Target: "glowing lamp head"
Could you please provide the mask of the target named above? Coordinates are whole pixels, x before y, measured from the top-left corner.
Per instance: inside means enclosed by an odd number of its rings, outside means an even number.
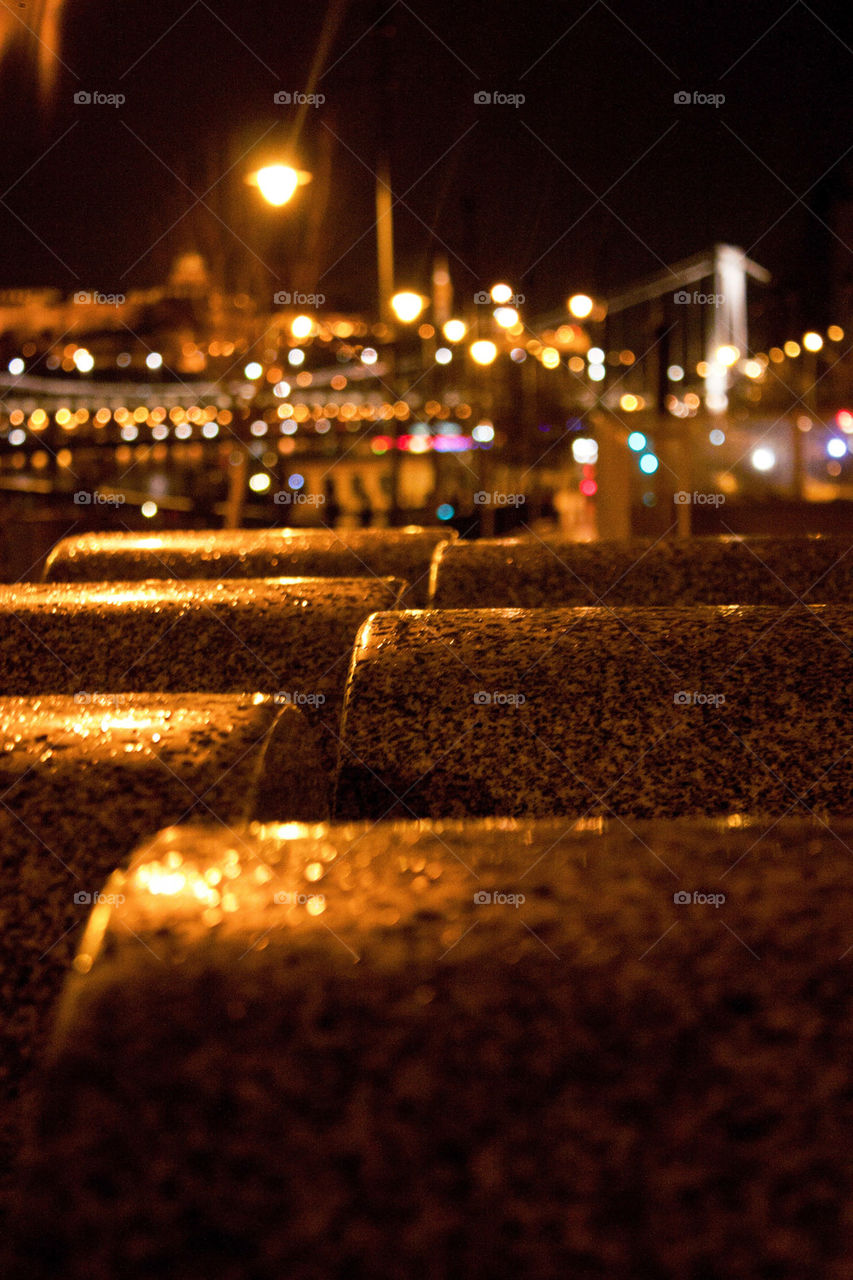
[[[810,352],[815,352],[820,351],[823,345],[823,339],[819,333],[812,331],[805,333],[802,340],[802,344],[805,349]]]
[[[425,304],[425,299],[419,294],[412,291],[403,291],[394,295],[391,300],[391,307],[398,320],[402,323],[412,323],[420,316]]]
[[[300,183],[300,173],[290,166],[281,164],[274,164],[260,168],[255,176],[259,188],[264,199],[274,207],[280,207],[288,203]]]

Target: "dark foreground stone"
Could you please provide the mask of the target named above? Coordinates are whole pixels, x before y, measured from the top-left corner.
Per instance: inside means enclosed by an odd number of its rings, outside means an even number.
[[[311,817],[323,812],[324,783],[313,735],[298,710],[256,696],[113,694],[83,706],[70,697],[0,698],[0,1113],[0,1201],[19,1132],[21,1097],[26,1091],[32,1066],[43,1049],[53,1006],[86,919],[106,879],[141,839],[162,826],[195,818],[230,826],[275,811]]]
[[[581,1280],[806,1280],[848,1280],[853,1178],[851,824],[733,819],[728,822],[459,823],[165,832],[105,887],[126,901],[93,911],[67,995],[52,1065],[44,1078],[19,1231],[18,1280],[155,1280],[325,1280],[329,1277],[577,1277]]]

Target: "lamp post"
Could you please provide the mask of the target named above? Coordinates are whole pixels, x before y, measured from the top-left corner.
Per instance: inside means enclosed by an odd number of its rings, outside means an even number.
[[[235,443],[238,454],[230,473],[228,495],[226,501],[224,524],[225,528],[240,528],[245,502],[249,466],[248,427],[254,416],[255,392],[244,405],[239,424],[240,429]],[[274,208],[281,208],[289,203],[299,187],[311,182],[312,175],[289,164],[276,162],[261,167],[246,175],[245,183],[259,190],[265,201]]]
[[[414,324],[420,317],[428,300],[416,291],[404,290],[393,295],[386,304],[399,324],[405,326]],[[401,461],[399,443],[401,433],[400,420],[395,413],[390,483],[390,519],[392,526],[397,522],[400,510],[400,483]],[[399,356],[397,343],[398,331],[393,334],[393,358],[392,391],[394,396],[398,396]]]

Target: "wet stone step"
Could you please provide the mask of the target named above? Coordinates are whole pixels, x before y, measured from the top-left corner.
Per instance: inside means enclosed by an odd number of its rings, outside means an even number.
[[[177,582],[168,581],[32,584],[0,587],[0,694],[69,693],[82,705],[98,706],[101,699],[135,691],[240,693],[261,691],[279,703],[299,706],[318,733],[324,769],[330,780],[338,751],[341,705],[353,643],[361,623],[375,610],[395,608],[405,584],[396,579],[370,578],[350,579],[280,579]]]
[[[853,606],[794,605],[786,607],[594,608],[539,610],[441,610],[375,614],[360,632],[346,696],[335,813],[338,818],[520,816],[616,814],[627,819],[759,811],[781,816],[791,811],[853,814],[853,757],[849,745],[853,715]]]
[[[43,1048],[49,1016],[83,924],[106,879],[142,838],[166,824],[202,818],[224,828],[275,812],[310,818],[323,816],[325,795],[316,744],[301,712],[259,696],[116,694],[96,704],[79,705],[72,697],[0,698],[0,1121],[0,1182],[7,1172],[29,1070]]]
[[[801,599],[809,603],[853,603],[853,542],[845,537],[720,537],[580,543],[563,539],[530,537],[447,543],[436,551],[431,572],[431,605],[443,608],[492,607],[554,607],[562,605],[600,605],[760,604],[788,606]]]
[[[632,1280],[639,1276],[845,1276],[850,1254],[849,1157],[853,1128],[849,1091],[853,885],[848,868],[853,822],[758,821],[738,814],[725,821],[448,822],[308,827],[277,823],[231,833],[190,826],[162,833],[103,887],[108,898],[93,909],[66,995],[30,1147],[19,1277],[77,1280],[220,1275],[226,1257],[229,1280],[279,1280],[283,1276],[577,1276]]]
[[[408,585],[406,603],[412,606],[426,603],[431,558],[435,547],[458,536],[453,529],[410,527],[396,529],[308,530],[270,529],[160,533],[154,536],[122,533],[80,535],[63,540],[53,549],[45,567],[46,581],[136,580],[150,578],[230,578],[303,577],[350,578],[370,576],[402,578]]]

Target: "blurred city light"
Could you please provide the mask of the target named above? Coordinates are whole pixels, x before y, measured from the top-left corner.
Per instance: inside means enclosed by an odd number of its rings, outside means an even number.
[[[766,472],[772,469],[776,463],[776,456],[773,450],[767,447],[762,446],[754,450],[751,455],[751,462],[754,468],[760,472]]]
[[[450,342],[456,343],[462,340],[465,336],[467,332],[467,327],[463,321],[459,319],[451,319],[444,324],[442,331],[445,338]]]
[[[507,283],[498,283],[493,286],[490,292],[490,296],[495,304],[502,305],[507,304],[513,298],[513,290]]]
[[[591,313],[594,305],[592,298],[584,294],[576,294],[568,299],[568,310],[575,318],[582,319],[587,318]]]
[[[518,323],[519,317],[519,313],[515,308],[507,306],[498,306],[493,313],[496,322],[501,328],[508,329]]]
[[[595,464],[598,459],[598,445],[595,439],[588,437],[578,437],[572,441],[572,454],[575,461],[580,464]]]
[[[311,335],[314,328],[314,322],[310,316],[303,314],[295,316],[290,326],[292,335],[298,340],[307,338]]]
[[[494,342],[487,340],[478,340],[471,344],[470,350],[470,354],[475,363],[482,366],[488,366],[494,361],[497,355],[497,348]]]

